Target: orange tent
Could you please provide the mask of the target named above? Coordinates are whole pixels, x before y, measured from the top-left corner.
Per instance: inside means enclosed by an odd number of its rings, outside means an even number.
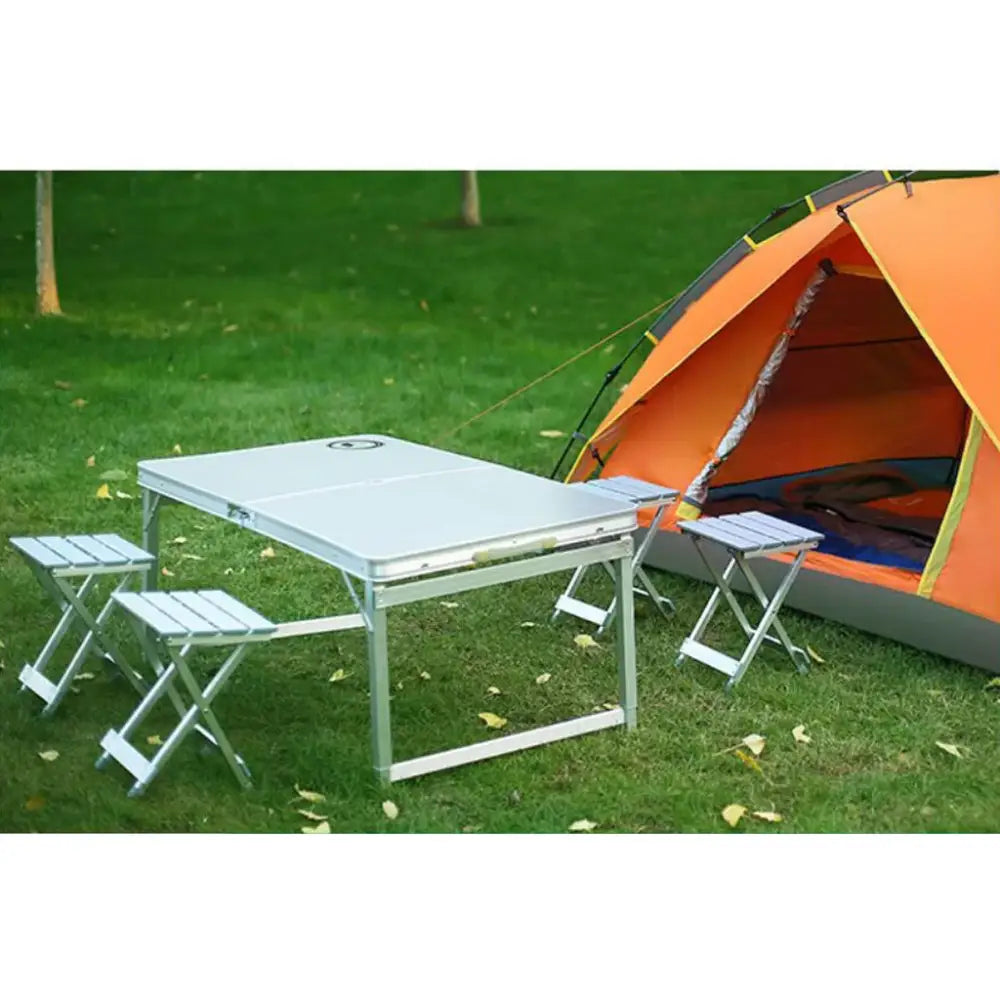
[[[646,333],[655,348],[582,450],[569,479],[626,474],[682,489],[684,499],[650,548],[649,561],[662,568],[695,573],[696,565],[676,527],[676,518],[759,508],[824,531],[827,540],[807,561],[788,603],[1000,672],[1000,175],[916,181],[866,171],[806,197],[801,219],[766,239],[756,230],[742,239],[671,306]]]

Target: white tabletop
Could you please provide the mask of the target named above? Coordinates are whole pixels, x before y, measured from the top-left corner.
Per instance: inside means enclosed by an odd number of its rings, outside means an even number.
[[[457,567],[523,550],[548,548],[618,536],[636,529],[636,514],[631,504],[514,469],[382,435],[367,435],[345,438],[329,438],[225,452],[139,462],[139,485],[175,500],[234,521],[368,580],[394,580]]]

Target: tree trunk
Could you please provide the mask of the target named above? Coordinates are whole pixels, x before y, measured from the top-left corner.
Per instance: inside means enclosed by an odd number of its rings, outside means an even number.
[[[36,297],[37,310],[40,315],[61,315],[56,278],[53,227],[52,171],[37,171],[36,178]]]
[[[477,171],[462,171],[462,220],[465,225],[471,227],[477,227],[482,225],[477,177]]]

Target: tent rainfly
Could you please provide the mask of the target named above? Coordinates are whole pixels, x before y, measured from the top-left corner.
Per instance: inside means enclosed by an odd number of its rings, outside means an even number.
[[[756,509],[823,531],[826,541],[807,560],[788,604],[1000,673],[1000,175],[918,180],[865,171],[805,197],[805,217],[764,240],[753,230],[713,265],[654,323],[645,336],[656,346],[584,446],[568,479],[627,474],[681,489],[684,498],[650,547],[648,561],[659,568],[702,575],[676,525],[677,519]]]

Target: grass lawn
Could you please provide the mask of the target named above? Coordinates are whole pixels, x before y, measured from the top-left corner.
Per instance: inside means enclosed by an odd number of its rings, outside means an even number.
[[[486,228],[468,232],[452,225],[459,199],[457,174],[56,174],[57,261],[64,318],[40,321],[33,316],[33,176],[0,174],[0,535],[116,531],[139,540],[139,500],[95,498],[100,483],[136,497],[135,462],[181,449],[187,454],[347,433],[380,432],[428,442],[679,290],[772,207],[817,187],[833,174],[485,174],[481,179]],[[827,660],[803,679],[773,652],[763,652],[734,695],[723,694],[721,676],[694,663],[675,671],[674,652],[706,601],[708,587],[664,574],[657,577],[680,611],[669,624],[637,608],[641,722],[637,732],[607,731],[399,784],[389,792],[401,814],[390,822],[371,771],[364,636],[353,632],[273,644],[252,651],[216,705],[222,725],[255,772],[255,788],[242,794],[220,758],[187,741],[143,799],[126,799],[129,777],[116,765],[94,771],[99,737],[125,719],[135,699],[97,663],[51,721],[39,718],[37,698],[18,692],[17,672],[36,654],[56,619],[23,561],[5,544],[0,551],[0,831],[298,831],[295,785],[321,792],[332,831],[559,832],[584,817],[606,832],[729,832],[719,813],[729,802],[782,813],[781,825],[745,819],[735,832],[995,831],[999,816],[998,698],[981,672],[790,611],[786,621]],[[551,577],[401,609],[390,616],[395,750],[399,758],[488,737],[477,713],[488,710],[509,718],[508,731],[545,724],[617,699],[612,642],[584,651],[572,642],[581,622],[547,620],[564,578]],[[170,506],[162,517],[163,553],[172,588],[222,586],[272,618],[304,617],[350,610],[337,573],[286,548],[262,560],[266,540],[193,511]],[[538,432],[573,427],[604,372],[642,331],[638,328],[442,444],[547,476],[562,446]],[[758,772],[723,750],[753,731],[768,737]],[[153,715],[143,734],[167,733],[170,715]],[[790,730],[801,723],[813,743],[795,743]],[[961,760],[941,751],[936,740],[961,746]]]

